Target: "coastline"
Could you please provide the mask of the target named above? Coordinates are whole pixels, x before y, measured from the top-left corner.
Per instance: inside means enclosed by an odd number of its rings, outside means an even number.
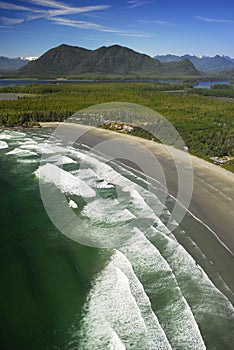
[[[194,184],[193,192],[189,210],[196,217],[204,223],[217,234],[221,241],[234,253],[234,236],[233,232],[234,222],[234,173],[222,168],[218,165],[213,164],[195,156],[169,146],[165,147],[164,145],[141,138],[127,134],[123,134],[108,130],[100,129],[92,127],[92,136],[95,136],[95,141],[89,142],[88,146],[92,147],[103,139],[123,138],[125,141],[136,142],[150,150],[158,159],[166,174],[167,187],[171,195],[176,198],[178,187],[176,183],[177,181],[174,175],[175,170],[170,153],[173,148],[173,158],[176,157],[176,161],[181,167],[186,166],[186,160],[183,156],[189,156],[193,168]],[[49,122],[39,124],[43,127],[49,127],[54,128],[63,125],[71,126],[71,123]],[[72,124],[72,126],[78,127],[84,132],[90,128],[89,126],[80,124]],[[89,140],[81,140],[85,143]]]
[[[41,127],[48,127],[53,129],[62,124],[64,127],[63,133],[69,127],[69,135],[76,136],[81,135],[78,139],[79,143],[84,144],[91,148],[93,148],[105,141],[114,140],[119,142],[118,146],[124,151],[129,145],[134,147],[133,160],[129,162],[129,159],[121,158],[120,162],[130,167],[134,171],[140,171],[137,160],[146,158],[148,149],[159,163],[164,173],[168,192],[175,200],[177,197],[178,186],[177,169],[174,162],[176,157],[177,166],[183,170],[186,176],[188,169],[188,165],[186,159],[188,155],[192,165],[193,173],[193,188],[191,200],[186,214],[180,224],[180,228],[189,234],[179,236],[175,234],[177,239],[193,257],[198,265],[206,272],[218,289],[224,293],[234,306],[234,280],[233,276],[234,246],[234,236],[233,232],[234,222],[234,174],[214,164],[208,162],[195,156],[190,155],[186,152],[148,140],[127,134],[116,133],[116,132],[97,128],[79,124],[63,123],[43,123]],[[150,183],[155,184],[155,163],[146,174]],[[182,195],[179,199],[183,207],[183,195],[186,200],[186,183],[182,185]],[[170,153],[173,152],[173,159]],[[191,231],[191,224],[193,228]]]

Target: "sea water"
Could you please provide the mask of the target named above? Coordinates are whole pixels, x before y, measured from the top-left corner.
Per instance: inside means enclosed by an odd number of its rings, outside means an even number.
[[[146,181],[129,168],[114,162],[109,162],[101,155],[93,154],[91,149],[78,144],[66,149],[65,156],[62,140],[49,145],[49,132],[42,130],[16,131],[3,129],[0,133],[1,244],[0,249],[0,343],[1,349],[71,349],[86,350],[127,349],[131,350],[160,349],[196,350],[209,349],[232,349],[234,337],[234,311],[231,302],[232,293],[200,248],[191,239],[195,230],[202,226],[202,230],[209,230],[190,215],[188,229],[174,222],[175,229],[172,234],[166,226],[170,213],[170,205],[173,200],[168,194],[166,202],[162,203],[155,187],[153,192],[149,191]],[[79,234],[98,243],[96,248],[83,245],[64,236],[49,219],[43,205],[39,188],[39,181],[43,182],[51,194],[56,190],[64,194],[67,207],[83,221]],[[101,248],[114,241],[117,247]],[[58,172],[62,180],[58,182]],[[192,246],[197,252],[192,254]]]

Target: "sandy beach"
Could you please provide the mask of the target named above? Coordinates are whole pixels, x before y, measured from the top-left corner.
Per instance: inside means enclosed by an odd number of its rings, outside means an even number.
[[[234,233],[233,229],[234,225],[234,174],[214,164],[205,161],[195,156],[189,156],[193,171],[193,188],[191,200],[188,208],[192,215],[193,215],[210,228],[209,234],[203,232],[199,225],[197,232],[193,234],[192,239],[203,251],[208,258],[218,265],[223,277],[231,290],[234,291],[233,271]],[[136,160],[140,158],[146,158],[148,150],[154,155],[164,173],[168,192],[177,199],[178,185],[177,167],[185,174],[192,175],[188,170],[188,153],[147,140],[133,136],[95,128],[87,133],[85,133],[90,127],[77,124],[72,124],[74,134],[79,130],[80,136],[78,141],[91,147],[95,147],[107,140],[118,140],[120,148],[125,148],[127,143],[131,144],[134,149],[131,167],[136,161],[136,168],[142,168],[138,164]],[[160,181],[157,171],[155,171],[155,165],[147,167],[147,173],[144,168],[144,174]],[[49,127],[54,128],[60,125],[60,123],[41,123],[41,127]],[[186,184],[184,184],[185,191],[180,193],[180,202],[186,201]],[[184,227],[189,229],[189,217],[184,223]],[[66,125],[71,131],[71,124]],[[126,164],[129,164],[129,159],[127,159]],[[66,123],[62,123],[64,128]]]

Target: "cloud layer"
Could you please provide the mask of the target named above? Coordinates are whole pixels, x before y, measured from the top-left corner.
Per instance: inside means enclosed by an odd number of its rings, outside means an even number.
[[[19,22],[18,23],[21,23],[25,21],[29,21],[41,18],[50,19],[58,16],[79,14],[91,12],[95,11],[106,10],[111,7],[108,5],[102,5],[84,6],[76,7],[70,6],[61,2],[56,1],[52,0],[28,0],[29,6],[22,6],[4,2],[0,2],[0,9],[11,11],[11,15],[13,11],[17,11],[17,12],[21,18],[18,18]],[[11,18],[4,17],[3,24],[8,25],[17,24],[16,20],[11,22]]]
[[[194,18],[205,22],[214,23],[234,23],[234,20],[224,19],[219,19],[209,18],[201,16],[195,16]]]
[[[52,0],[27,0],[27,6],[16,5],[16,4],[0,1],[0,8],[10,14],[10,17],[4,16],[0,17],[1,26],[9,27],[11,26],[38,19],[44,19],[57,25],[83,29],[93,30],[101,32],[114,33],[126,36],[145,37],[151,36],[151,34],[141,33],[109,27],[101,24],[70,18],[69,16],[73,15],[90,14],[95,11],[107,11],[112,5],[105,4],[101,5],[78,6],[72,6],[60,1]],[[130,9],[147,3],[145,1],[132,0],[127,2]]]
[[[149,1],[137,0],[128,0],[127,3],[129,8],[133,8],[141,6],[149,3]]]

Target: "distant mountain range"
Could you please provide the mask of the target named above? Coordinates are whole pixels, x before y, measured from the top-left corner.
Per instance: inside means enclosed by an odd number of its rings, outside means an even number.
[[[14,58],[0,57],[0,72],[3,73],[9,72],[10,76],[43,78],[73,77],[83,75],[97,76],[110,75],[114,75],[144,77],[157,77],[161,78],[203,76],[207,73],[210,74],[223,74],[228,75],[234,68],[234,59],[228,56],[221,56],[217,55],[213,57],[204,56],[200,57],[188,55],[178,56],[169,54],[156,56],[153,58],[145,54],[139,53],[131,49],[119,45],[115,45],[107,47],[103,46],[95,50],[91,50],[84,48],[62,44],[60,46],[53,48],[46,52],[40,57],[24,57]]]
[[[13,71],[18,69],[24,66],[32,60],[34,60],[38,58],[39,57],[30,57],[32,56],[24,57],[10,58],[8,57],[0,56],[0,71]]]
[[[213,57],[205,56],[200,57],[188,55],[188,54],[182,56],[178,56],[169,54],[165,55],[158,55],[153,57],[161,62],[177,62],[181,60],[182,59],[188,59],[193,63],[197,70],[202,71],[206,73],[217,73],[226,70],[230,70],[234,68],[234,58],[232,58],[228,56],[221,56],[217,55]]]
[[[178,76],[200,76],[200,73],[188,59],[184,59],[177,62],[173,62],[163,63],[145,54],[136,52],[131,49],[117,45],[107,47],[103,46],[95,50],[89,50],[84,48],[62,44],[62,45],[51,49],[42,55],[39,59],[30,62],[25,66],[13,73],[15,76],[28,77],[69,77],[83,75],[118,75],[131,76],[158,77],[165,76],[169,77]]]

